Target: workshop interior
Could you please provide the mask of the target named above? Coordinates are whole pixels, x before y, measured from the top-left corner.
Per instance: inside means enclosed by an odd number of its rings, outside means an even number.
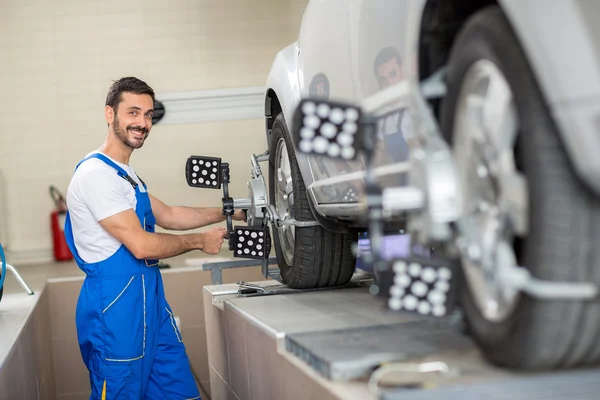
[[[176,385],[188,363],[200,400],[368,399],[379,400],[465,399],[597,400],[600,395],[600,212],[600,1],[590,0],[185,0],[132,2],[71,0],[57,2],[4,0],[0,2],[2,116],[0,134],[0,400],[37,400],[188,398]],[[95,243],[106,259],[87,262],[75,249],[87,238],[76,235],[74,176],[89,152],[100,151],[105,138],[133,154],[126,160],[140,181],[106,167],[128,194],[107,193],[139,202],[148,191],[157,226],[138,210],[140,239],[155,242],[168,235],[208,236],[215,225],[223,229],[221,249],[211,253],[201,246],[174,251],[172,256],[154,258],[158,251],[140,252],[149,245],[116,235],[99,219],[92,222],[126,254],[116,263],[102,241]],[[144,138],[118,130],[106,99],[109,86],[122,77],[138,77],[154,89],[151,112],[139,117],[147,126]],[[83,311],[90,292],[107,285],[101,269],[114,267],[118,276],[121,261],[124,275],[137,264],[142,281],[124,277],[101,302],[99,341],[111,338],[118,360],[106,356],[99,365],[87,362],[83,333],[97,322]],[[187,357],[170,370],[155,363],[148,379],[137,373],[154,358],[150,282],[155,278],[168,303],[163,323]],[[162,223],[155,197],[171,207],[213,208],[218,221],[189,229]],[[106,322],[125,304],[132,307],[115,334]],[[128,321],[139,320],[144,330],[127,332]],[[107,180],[99,179],[93,196],[101,196]],[[161,374],[173,387],[152,381]],[[100,212],[90,202],[89,215]],[[96,265],[100,278],[89,272]]]

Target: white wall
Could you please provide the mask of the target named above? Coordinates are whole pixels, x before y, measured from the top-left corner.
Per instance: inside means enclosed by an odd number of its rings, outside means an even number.
[[[65,192],[74,167],[85,154],[101,145],[106,134],[103,112],[106,93],[113,80],[128,75],[134,75],[148,82],[156,92],[192,91],[255,86],[263,86],[275,53],[296,38],[306,0],[149,0],[124,2],[115,0],[1,0],[0,7],[0,173],[0,215],[0,238],[14,258],[13,262],[49,257],[51,253],[49,215],[53,206],[47,189],[52,183]],[[250,153],[265,151],[263,119],[250,120],[186,125],[156,125],[144,147],[133,155],[131,163],[148,184],[152,193],[170,204],[220,206],[221,192],[192,189],[185,184],[183,168],[186,159],[191,153],[221,156],[232,164],[233,195],[245,197]],[[230,140],[226,148],[222,142],[223,138]]]

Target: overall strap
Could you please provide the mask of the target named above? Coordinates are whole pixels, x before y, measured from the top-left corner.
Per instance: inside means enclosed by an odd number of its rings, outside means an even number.
[[[103,154],[99,153],[95,153],[80,161],[76,166],[75,170],[86,160],[94,158],[98,159],[102,161],[116,170],[118,175],[128,181],[137,192],[138,190],[138,183],[132,178],[128,175],[126,171]]]

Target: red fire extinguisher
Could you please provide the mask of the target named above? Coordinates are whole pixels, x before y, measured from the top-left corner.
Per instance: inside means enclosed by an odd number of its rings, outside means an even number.
[[[56,261],[68,261],[73,259],[73,256],[67,244],[64,232],[65,220],[66,222],[67,207],[65,199],[55,186],[50,186],[50,194],[55,204],[55,210],[52,211],[50,218],[51,228],[53,243],[54,257]]]

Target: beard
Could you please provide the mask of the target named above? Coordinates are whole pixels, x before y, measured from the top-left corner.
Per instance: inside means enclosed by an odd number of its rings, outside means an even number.
[[[142,147],[149,133],[147,129],[143,127],[134,125],[130,125],[122,129],[120,125],[118,117],[117,118],[116,113],[113,120],[113,129],[116,136],[127,146],[133,149],[138,149]],[[131,132],[141,133],[145,135],[140,139],[134,137],[130,138],[129,133]]]

